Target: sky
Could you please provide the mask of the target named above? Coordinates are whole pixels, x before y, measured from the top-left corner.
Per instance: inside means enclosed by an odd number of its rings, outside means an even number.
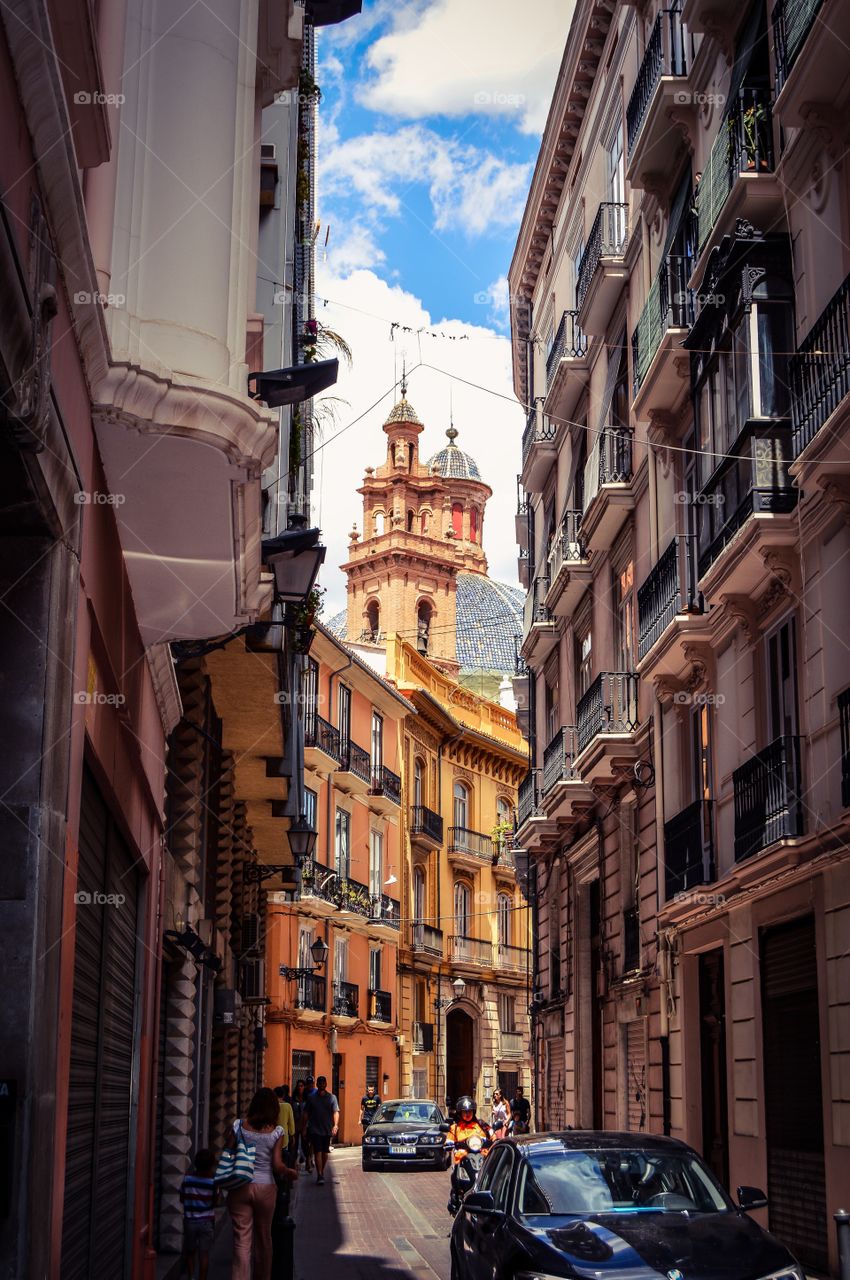
[[[512,391],[506,278],[571,17],[572,0],[533,0],[535,22],[527,21],[513,0],[364,0],[362,15],[319,34],[317,79],[322,91],[318,138],[317,318],[342,335],[353,350],[353,366],[342,370],[323,424],[325,444],[317,453],[314,499],[328,552],[320,583],[327,588],[326,619],[345,606],[345,577],[336,568],[347,558],[348,536],[354,522],[361,528],[362,504],[356,491],[366,466],[383,462],[386,439],[380,428],[397,398],[403,361],[408,370],[408,398],[425,424],[420,453],[425,460],[444,445],[451,414],[461,447],[473,456],[494,493],[487,507],[483,538],[492,578],[517,583],[514,517],[524,415]]]

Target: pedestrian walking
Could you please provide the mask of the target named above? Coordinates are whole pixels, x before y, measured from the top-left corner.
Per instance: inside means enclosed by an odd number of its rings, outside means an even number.
[[[277,1087],[274,1091],[279,1103],[278,1125],[284,1129],[286,1134],[285,1151],[292,1155],[294,1151],[295,1141],[295,1119],[289,1096],[289,1088],[285,1084]],[[285,1162],[291,1166],[291,1159]]]
[[[369,1085],[367,1088],[366,1093],[361,1099],[361,1109],[360,1122],[364,1132],[372,1121],[380,1105],[380,1099],[377,1095],[375,1086]]]
[[[307,1121],[306,1106],[307,1100],[317,1092],[313,1075],[311,1074],[305,1077],[303,1098],[304,1102],[304,1116],[302,1126],[302,1142],[305,1155],[305,1168],[308,1173],[312,1172],[314,1168],[313,1152],[307,1127]]]
[[[293,1086],[291,1100],[295,1129],[295,1163],[306,1164],[306,1138],[304,1132],[305,1110],[305,1084],[303,1079],[299,1079]]]
[[[511,1118],[511,1109],[500,1089],[493,1091],[492,1100],[491,1125],[494,1139],[506,1136]]]
[[[231,1148],[236,1147],[238,1136],[254,1151],[252,1180],[229,1191],[227,1201],[233,1228],[233,1256],[231,1274],[232,1280],[251,1280],[253,1255],[253,1280],[270,1280],[272,1261],[271,1227],[275,1209],[277,1190],[276,1177],[295,1180],[298,1172],[287,1168],[283,1158],[285,1131],[278,1123],[279,1101],[272,1088],[262,1088],[255,1093],[245,1117],[235,1121],[226,1145]]]
[[[512,1133],[517,1134],[526,1134],[530,1132],[531,1107],[529,1099],[525,1097],[523,1086],[517,1085],[514,1097],[511,1101],[511,1109],[513,1124]]]
[[[339,1122],[339,1104],[336,1096],[328,1091],[326,1077],[319,1076],[316,1083],[316,1092],[306,1098],[306,1126],[308,1137],[315,1161],[317,1185],[324,1185],[324,1173],[327,1163],[332,1138],[337,1135]]]
[[[184,1177],[180,1189],[180,1199],[183,1210],[183,1248],[181,1262],[190,1280],[195,1276],[195,1260],[197,1256],[199,1280],[206,1280],[209,1264],[209,1255],[214,1236],[215,1210],[217,1195],[214,1179],[216,1160],[215,1154],[210,1149],[200,1149],[195,1156],[192,1171]]]

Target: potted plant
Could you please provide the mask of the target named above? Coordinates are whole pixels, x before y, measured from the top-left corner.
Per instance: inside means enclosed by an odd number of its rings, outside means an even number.
[[[752,172],[754,169],[767,170],[765,125],[767,120],[767,113],[763,103],[755,101],[744,108],[740,116],[742,153],[740,157],[740,167]],[[735,129],[736,121],[734,117],[730,117],[729,122],[730,131]]]
[[[508,839],[513,830],[513,826],[511,822],[502,818],[496,823],[491,832],[491,836],[494,842],[495,850],[493,861],[494,865],[498,862],[500,856],[506,851]]]
[[[295,646],[296,652],[304,654],[308,653],[312,642],[315,624],[322,610],[325,588],[315,587],[308,594],[303,603],[294,608],[293,623],[295,634]]]

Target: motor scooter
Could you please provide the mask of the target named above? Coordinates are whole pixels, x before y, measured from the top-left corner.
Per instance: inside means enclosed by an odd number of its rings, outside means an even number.
[[[454,1148],[450,1187],[450,1196],[447,1208],[451,1216],[455,1217],[459,1210],[465,1196],[470,1191],[481,1168],[490,1145],[489,1141],[479,1135],[472,1135],[463,1146]]]

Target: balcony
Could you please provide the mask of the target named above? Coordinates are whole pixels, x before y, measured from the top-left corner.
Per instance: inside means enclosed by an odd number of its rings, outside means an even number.
[[[531,953],[528,949],[500,942],[496,944],[495,953],[494,968],[510,971],[516,973],[524,973],[530,968],[531,958]]]
[[[805,469],[808,462],[816,462],[819,475],[825,471],[850,473],[850,449],[847,442],[846,419],[850,389],[850,276],[842,284],[800,345],[790,364],[792,422],[793,426],[792,451],[794,458],[799,460],[793,467],[795,474]],[[829,430],[822,430],[829,421]]]
[[[638,655],[640,673],[669,674],[677,677],[687,664],[683,649],[703,628],[703,603],[697,587],[697,549],[695,536],[682,534],[675,536],[637,592],[639,632]]]
[[[772,229],[784,223],[783,191],[774,174],[773,134],[770,95],[765,89],[742,88],[736,101],[721,123],[696,193],[698,264],[691,281],[692,287],[697,287],[711,249],[727,234],[731,232],[738,219],[743,219],[758,228]]]
[[[554,617],[570,617],[582,596],[592,581],[590,559],[581,530],[583,511],[571,509],[564,512],[549,555],[549,589],[546,599],[546,605]]]
[[[304,766],[318,773],[328,774],[338,767],[341,758],[339,731],[310,707],[305,718],[304,733]]]
[[[633,188],[642,188],[646,182],[668,173],[677,160],[683,142],[675,125],[686,122],[695,109],[690,102],[687,77],[693,61],[692,41],[683,25],[680,8],[662,9],[657,15],[627,108],[627,178]]]
[[[368,989],[368,1021],[386,1024],[392,1024],[392,998],[391,993],[379,990]]]
[[[332,990],[332,1016],[354,1020],[358,1018],[359,1004],[359,985],[346,981],[338,981],[333,983]]]
[[[439,848],[442,844],[443,836],[443,822],[442,817],[423,805],[412,805],[410,809],[409,833],[412,843],[423,849],[428,850]]]
[[[467,964],[492,967],[493,957],[493,947],[492,942],[461,935],[452,935],[450,939],[450,961],[454,963]]]
[[[492,864],[496,851],[492,836],[459,826],[451,826],[448,830],[447,852],[450,861],[454,864],[463,865],[476,869],[483,863]]]
[[[716,39],[721,36],[728,46],[734,39],[736,32],[747,12],[747,7],[738,0],[683,0],[682,11],[682,21],[690,33],[709,35]]]
[[[579,702],[576,709],[578,754],[573,762],[587,786],[610,784],[621,771],[632,768],[640,753],[634,736],[638,725],[638,676],[631,672],[603,672],[598,675]]]
[[[413,1022],[413,1053],[418,1054],[429,1053],[433,1052],[434,1046],[434,1024],[426,1022]]]
[[[741,862],[759,853],[777,841],[799,837],[804,833],[803,809],[801,795],[801,766],[800,739],[795,736],[787,735],[778,738],[733,773],[734,801],[734,854],[736,862]]]
[[[294,1002],[295,1008],[303,1011],[324,1013],[326,1006],[326,992],[327,986],[325,977],[316,975],[303,977],[297,980]]]
[[[369,795],[369,806],[377,812],[388,814],[393,813],[397,810],[401,802],[401,778],[387,767],[382,765],[371,770],[371,785]]]
[[[530,736],[531,719],[532,679],[528,666],[524,658],[520,655],[521,637],[517,635],[514,637],[515,663],[514,674],[512,678],[512,690],[516,706],[517,723],[520,731],[527,740]]]
[[[530,769],[519,785],[516,818],[518,836],[524,825],[537,811],[538,794],[537,779],[539,771]]]
[[[589,367],[587,338],[578,325],[578,311],[568,310],[563,312],[546,364],[546,400],[544,406],[545,412],[560,420],[568,418],[587,384],[587,375]]]
[[[596,435],[585,473],[585,505],[581,529],[586,551],[602,551],[610,549],[629,514],[634,509],[635,499],[631,483],[633,470],[632,433],[628,428],[610,425]]]
[[[549,577],[537,577],[533,581],[526,597],[524,609],[524,624],[521,654],[529,664],[536,666],[545,660],[555,647],[558,641],[557,629],[553,618],[546,604],[549,585]]]
[[[582,779],[574,764],[578,751],[577,730],[573,727],[561,727],[545,749],[542,776],[542,804],[548,819],[556,823],[559,835],[563,835],[592,810],[597,798]]]
[[[841,802],[843,807],[850,807],[850,686],[838,694],[837,703],[839,716],[841,751]]]
[[[536,404],[528,413],[522,440],[522,462],[521,483],[526,493],[540,493],[544,484],[557,457],[557,447],[558,425],[539,413]]]
[[[370,791],[372,784],[372,764],[369,752],[350,740],[341,740],[340,749],[340,762],[334,778],[335,783],[343,790],[355,795],[365,795]]]
[[[629,231],[629,217],[628,204],[605,202],[600,205],[578,267],[576,290],[579,322],[582,333],[594,336],[604,336],[618,298],[629,276],[624,261]]]
[[[650,411],[674,413],[689,388],[689,357],[680,347],[694,319],[693,295],[687,286],[693,263],[690,257],[669,254],[663,261],[653,283],[632,338],[632,348],[634,379],[632,412],[641,420],[648,419]]]
[[[412,944],[413,950],[442,958],[444,953],[444,936],[442,930],[420,922],[414,922],[412,929]]]
[[[386,894],[372,895],[372,914],[370,918],[371,932],[380,931],[381,936],[393,938],[397,937],[400,927],[400,903]]]
[[[811,122],[812,109],[816,117],[818,104],[829,103],[830,110],[840,112],[847,102],[847,50],[850,45],[850,11],[844,0],[779,0],[773,10],[774,47],[776,64],[775,111],[782,126],[798,128]]]
[[[711,808],[705,801],[697,800],[664,824],[665,898],[668,902],[698,886],[709,884],[715,879],[715,867],[711,825]]]
[[[517,475],[517,506],[515,520],[515,531],[517,546],[527,551],[530,545],[529,528],[530,503],[528,496],[524,491],[522,485],[522,477]]]
[[[398,932],[400,916],[399,903],[385,895],[373,895],[368,886],[340,874],[335,870],[317,862],[313,859],[306,859],[302,869],[301,894],[302,905],[308,903],[322,915],[342,913],[361,917],[375,927],[381,927]]]

